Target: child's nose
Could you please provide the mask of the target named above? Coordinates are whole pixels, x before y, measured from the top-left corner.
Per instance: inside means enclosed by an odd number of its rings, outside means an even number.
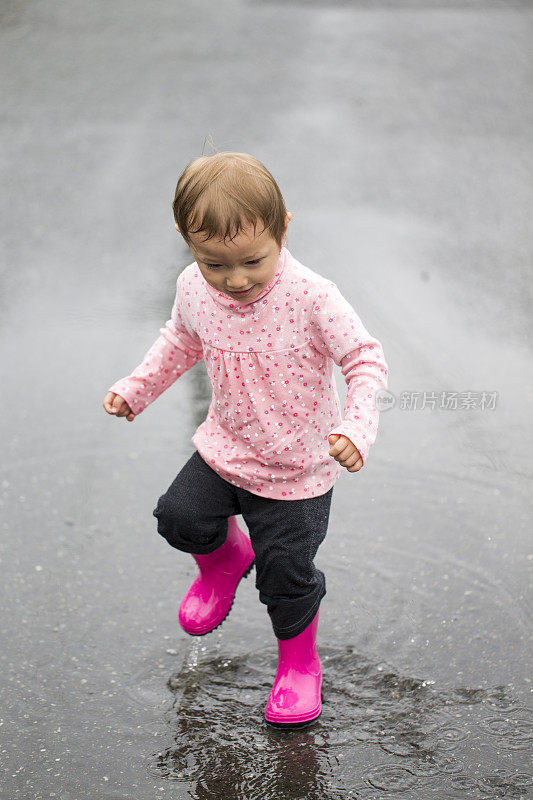
[[[240,276],[234,276],[233,280],[228,284],[228,289],[235,291],[239,291],[245,289],[249,286],[249,282],[248,278],[244,275]]]

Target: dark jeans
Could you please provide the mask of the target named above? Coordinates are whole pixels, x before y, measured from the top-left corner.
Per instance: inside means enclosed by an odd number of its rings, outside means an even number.
[[[259,496],[226,481],[203,460],[196,450],[166,491],[159,499],[153,514],[158,520],[158,532],[174,547],[187,553],[208,554],[220,547],[227,539],[228,517],[241,514],[246,523],[255,555],[256,581],[260,601],[266,605],[276,637],[280,639],[290,639],[302,632],[313,619],[326,592],[325,574],[314,566],[313,561],[319,546],[326,536],[333,488],[321,496],[297,500],[280,500]]]

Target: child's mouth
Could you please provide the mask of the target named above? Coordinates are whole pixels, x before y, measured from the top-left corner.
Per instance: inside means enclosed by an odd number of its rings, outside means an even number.
[[[254,285],[247,290],[238,292],[236,291],[232,291],[231,294],[237,297],[241,297],[243,298],[248,296],[255,287],[255,285]]]

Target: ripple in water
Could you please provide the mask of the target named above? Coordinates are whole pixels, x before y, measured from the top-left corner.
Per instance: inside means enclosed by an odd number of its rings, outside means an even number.
[[[455,798],[528,798],[533,779],[523,770],[533,736],[526,709],[517,704],[505,687],[439,689],[432,682],[400,674],[386,664],[375,664],[348,647],[342,651],[324,647],[320,649],[324,678],[322,715],[311,727],[290,732],[268,727],[262,717],[277,665],[271,649],[235,658],[199,654],[197,647],[182,669],[167,681],[175,700],[167,714],[172,744],[149,757],[147,768],[159,778],[181,783],[192,800],[333,800],[351,798],[378,800],[399,795],[407,800],[430,796],[435,800]]]

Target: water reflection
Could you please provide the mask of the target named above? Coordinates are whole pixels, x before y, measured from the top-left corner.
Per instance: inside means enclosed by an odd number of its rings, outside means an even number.
[[[308,729],[281,732],[265,724],[262,713],[276,668],[271,648],[235,658],[199,654],[198,644],[192,644],[185,664],[167,683],[175,698],[168,715],[173,743],[149,758],[149,770],[159,777],[188,785],[188,796],[202,800],[230,797],[236,800],[335,800],[342,797],[367,798],[393,797],[396,793],[413,800],[429,792],[433,798],[457,796],[456,792],[476,792],[475,796],[521,798],[533,780],[522,770],[533,736],[523,708],[509,695],[507,687],[438,689],[432,682],[399,674],[388,665],[372,663],[349,647],[343,649],[321,648],[324,677],[324,703],[322,716]]]

